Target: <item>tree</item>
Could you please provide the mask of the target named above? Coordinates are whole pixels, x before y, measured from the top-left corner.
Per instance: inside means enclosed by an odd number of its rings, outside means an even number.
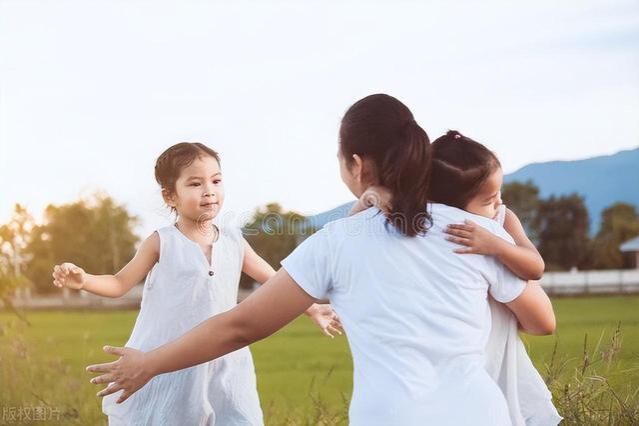
[[[589,221],[589,216],[582,197],[577,194],[567,196],[551,197],[545,200],[540,201],[537,215],[534,221],[534,225],[539,231],[539,250],[546,262],[547,269],[569,269],[582,265],[587,253]]]
[[[624,267],[624,254],[618,249],[622,243],[638,235],[639,235],[639,216],[634,206],[626,203],[616,203],[606,209],[602,212],[600,230],[591,245],[591,250],[590,261],[592,266],[597,269],[618,269]]]
[[[28,324],[26,317],[13,306],[12,297],[18,288],[30,286],[30,282],[24,274],[25,268],[28,258],[25,250],[28,244],[30,232],[33,227],[33,218],[25,208],[19,204],[16,204],[10,221],[6,224],[0,226],[0,300],[2,300],[6,308],[13,312],[23,321]]]
[[[534,243],[538,243],[539,229],[537,229],[535,220],[537,216],[540,202],[539,195],[539,189],[530,180],[524,183],[518,182],[512,182],[504,185],[502,191],[502,199],[505,205],[516,214],[520,220],[528,236]]]
[[[275,269],[279,269],[281,261],[293,251],[298,244],[301,236],[304,232],[305,217],[295,212],[285,211],[278,203],[271,203],[256,210],[251,221],[244,227],[243,231],[246,239],[256,252],[262,257]],[[249,276],[243,275],[241,281],[241,286],[247,288],[252,282]]]
[[[88,198],[72,203],[58,206],[52,205],[47,206],[44,213],[44,224],[34,227],[31,240],[27,248],[30,258],[26,273],[39,292],[49,292],[57,290],[50,284],[53,265],[67,261],[75,263],[94,274],[111,274],[123,267],[133,256],[138,238],[132,231],[138,219],[107,195],[98,193]]]

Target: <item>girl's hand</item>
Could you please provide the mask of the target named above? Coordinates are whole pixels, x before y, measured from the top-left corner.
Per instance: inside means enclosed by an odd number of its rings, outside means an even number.
[[[450,224],[444,232],[450,235],[446,240],[465,246],[464,248],[455,249],[455,253],[466,254],[498,255],[501,249],[506,242],[502,239],[474,222],[466,219],[464,224]]]
[[[349,216],[374,206],[385,212],[391,211],[391,205],[392,195],[388,189],[382,186],[371,186],[362,194],[356,204],[351,209]]]
[[[334,339],[334,335],[330,332],[342,335],[342,331],[343,331],[341,323],[337,315],[333,310],[330,304],[314,304],[305,312],[315,324],[320,327],[320,328],[325,335]]]
[[[83,288],[86,282],[86,272],[81,268],[71,263],[66,262],[60,265],[55,265],[52,276],[54,280],[53,284],[58,287],[66,287],[78,290]]]
[[[149,368],[151,363],[144,352],[130,348],[126,348],[105,346],[103,350],[107,353],[121,357],[117,361],[89,366],[85,369],[90,372],[103,373],[103,374],[90,380],[91,383],[96,384],[108,383],[110,384],[96,395],[99,397],[103,397],[114,393],[121,390],[123,391],[117,401],[118,404],[123,402],[138,390],[144,386],[154,375]]]

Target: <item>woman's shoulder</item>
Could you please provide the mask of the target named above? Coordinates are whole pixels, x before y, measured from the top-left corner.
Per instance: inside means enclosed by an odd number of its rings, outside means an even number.
[[[370,207],[366,209],[347,217],[336,219],[325,224],[321,229],[325,230],[329,233],[339,230],[350,229],[357,227],[360,227],[373,224],[376,218],[384,218],[384,214],[378,207]]]

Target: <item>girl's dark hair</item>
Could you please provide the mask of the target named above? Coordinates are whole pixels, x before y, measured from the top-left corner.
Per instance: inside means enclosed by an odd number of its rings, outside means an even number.
[[[482,185],[491,174],[501,166],[499,161],[495,154],[483,145],[465,136],[454,130],[450,130],[444,135],[434,141],[431,146],[431,183],[429,187],[429,201],[440,203],[463,209],[467,206],[468,202],[479,192]]]
[[[192,164],[195,159],[205,156],[213,157],[219,164],[220,160],[218,153],[205,145],[201,143],[182,142],[170,147],[161,154],[156,161],[155,168],[155,178],[159,185],[170,193],[175,193],[175,184],[182,170]]]
[[[410,110],[400,100],[385,94],[374,94],[361,99],[349,108],[342,119],[339,136],[341,152],[348,166],[352,165],[354,154],[371,161],[373,166],[371,182],[386,187],[392,194],[392,209],[387,214],[387,223],[393,224],[399,231],[408,236],[413,236],[425,233],[429,227],[431,219],[426,209],[428,199],[429,139],[426,133],[416,122]]]

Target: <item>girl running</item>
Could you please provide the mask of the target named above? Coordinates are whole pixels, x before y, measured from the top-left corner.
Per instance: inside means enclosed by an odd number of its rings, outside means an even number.
[[[224,188],[219,156],[215,151],[200,143],[179,143],[166,150],[156,161],[155,176],[161,188],[164,201],[178,217],[175,223],[157,230],[142,242],[134,258],[115,275],[92,275],[70,262],[54,266],[54,286],[84,290],[105,297],[121,297],[146,276],[140,312],[127,345],[147,352],[169,342],[213,315],[229,310],[236,305],[240,275],[243,271],[259,283],[267,281],[275,272],[270,265],[255,253],[237,228],[213,223],[224,203]],[[103,400],[103,410],[112,425],[182,424],[187,425],[263,425],[263,420],[257,390],[253,362],[249,348],[245,347],[216,360],[181,371],[158,376],[142,391],[122,404],[116,404],[117,393]],[[329,305],[314,304],[305,313],[328,335],[339,330],[339,322]]]

